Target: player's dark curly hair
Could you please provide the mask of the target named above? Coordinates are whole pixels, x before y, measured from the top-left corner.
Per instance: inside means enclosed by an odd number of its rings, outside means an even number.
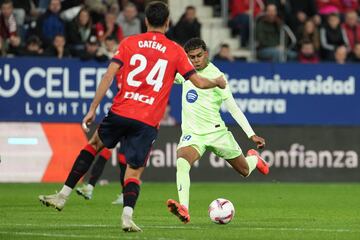
[[[202,48],[205,52],[207,49],[206,43],[201,39],[199,38],[191,38],[191,39],[187,41],[184,45],[184,49],[186,53],[187,53],[192,50],[199,49],[197,48]]]
[[[156,27],[163,27],[166,22],[169,16],[169,12],[168,5],[162,2],[158,1],[154,1],[154,2],[149,3],[147,7],[146,6],[145,14],[148,21],[151,26]]]

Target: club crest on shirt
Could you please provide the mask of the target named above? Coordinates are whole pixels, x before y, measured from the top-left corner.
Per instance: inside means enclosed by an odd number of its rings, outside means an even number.
[[[182,141],[188,141],[193,137],[190,135],[185,135],[182,139]]]
[[[190,90],[186,93],[186,99],[189,103],[193,103],[198,99],[198,95],[196,91],[197,90],[192,89]]]

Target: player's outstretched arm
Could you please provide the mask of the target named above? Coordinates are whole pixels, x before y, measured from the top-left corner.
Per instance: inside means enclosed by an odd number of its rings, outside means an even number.
[[[196,73],[193,73],[189,78],[190,81],[197,87],[201,89],[207,89],[217,87],[223,89],[226,87],[226,83],[225,79],[221,76],[212,80],[202,77]]]
[[[265,145],[265,140],[262,138],[256,135],[244,114],[237,105],[232,95],[224,101],[226,107],[232,116],[241,127],[249,138],[256,144],[259,149],[263,148]]]
[[[96,109],[105,95],[107,90],[109,89],[116,73],[118,70],[120,66],[119,64],[112,62],[111,62],[108,67],[107,71],[106,72],[103,76],[101,81],[97,89],[93,100],[90,106],[89,110],[87,114],[84,118],[82,122],[82,125],[85,131],[88,131],[87,126],[95,120],[96,113]]]

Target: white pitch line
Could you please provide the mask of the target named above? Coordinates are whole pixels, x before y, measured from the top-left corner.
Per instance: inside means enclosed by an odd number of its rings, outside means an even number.
[[[108,236],[100,235],[86,235],[66,234],[57,234],[43,233],[23,232],[12,232],[0,231],[0,236],[1,234],[12,235],[31,236],[46,237],[50,237],[67,238],[65,239],[72,238],[77,238],[96,239],[142,239],[146,240],[150,238],[140,236],[142,235],[133,236],[135,235],[129,236],[125,236],[123,235],[127,233],[116,235],[118,236],[112,236],[106,235]],[[151,239],[160,240],[169,240],[166,238],[162,238],[164,237],[157,238],[151,237]],[[185,239],[178,238],[174,238],[171,240],[183,240]]]
[[[356,232],[360,232],[360,230],[348,229],[332,229],[314,228],[285,228],[267,227],[269,228],[263,227],[265,228],[257,227],[250,227],[246,228],[242,227],[239,227],[239,229],[258,230],[263,231],[261,230],[278,231],[305,231],[324,232],[340,232],[338,233],[345,232],[349,232],[347,233]]]
[[[236,226],[236,229],[248,230],[263,231],[296,231],[294,232],[300,231],[305,232],[303,231],[318,232],[332,232],[345,233],[360,232],[360,230],[350,229],[344,229],[340,228],[336,229],[318,228],[290,228],[278,227],[280,228],[272,227],[252,227]],[[120,228],[120,225],[94,224],[45,224],[47,225],[42,224],[41,227],[47,226],[50,227],[73,227],[96,228],[107,228],[111,227],[116,228]],[[207,228],[195,226],[171,226],[143,225],[138,226],[148,229],[154,228],[157,229],[205,229]],[[40,225],[28,223],[22,224],[6,224],[1,223],[0,226],[28,226],[35,227]]]
[[[38,226],[59,227],[78,227],[91,228],[95,227],[102,228],[116,227],[120,227],[120,224],[118,225],[97,224],[44,224],[38,225],[40,224],[24,223],[25,224],[16,223],[8,224],[6,223],[2,224],[1,222],[0,226],[25,226],[34,227]]]
[[[142,225],[142,227],[147,228],[151,228],[166,229],[202,229],[201,227],[191,226],[187,225],[189,226],[163,226],[147,225]]]
[[[56,228],[63,227],[75,227],[94,228],[106,228],[113,227],[115,228],[120,227],[120,224],[118,225],[95,224],[46,224],[42,224],[41,227],[45,226],[52,227],[58,227]],[[169,226],[143,225],[139,224],[140,227],[147,228],[167,229],[201,229],[201,227],[191,226]],[[26,223],[22,224],[15,224],[17,223],[11,224],[6,224],[8,223],[2,224],[1,222],[0,226],[27,226],[32,227],[41,226],[37,224]]]
[[[125,239],[146,239],[148,238],[143,238],[136,236],[130,237],[132,236],[124,236],[119,234],[118,236],[90,235],[85,235],[65,234],[57,234],[43,233],[23,232],[10,232],[0,231],[0,234],[14,235],[31,236],[50,237],[69,238],[83,238],[90,239],[94,238],[99,239],[120,239],[118,238]]]

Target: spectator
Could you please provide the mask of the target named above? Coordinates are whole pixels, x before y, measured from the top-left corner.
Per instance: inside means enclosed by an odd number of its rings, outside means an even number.
[[[318,11],[319,14],[325,16],[329,14],[340,13],[342,9],[342,0],[316,0]]]
[[[345,30],[342,29],[340,25],[340,19],[338,15],[336,14],[329,14],[327,17],[327,21],[325,25],[325,26],[320,29],[320,36],[322,52],[322,55],[325,60],[330,60],[330,61],[334,59],[334,52],[337,47],[343,45],[348,46],[348,41],[346,35]]]
[[[110,12],[117,16],[120,12],[120,7],[118,2],[113,2],[115,3],[112,3],[108,9],[107,13],[108,12]]]
[[[116,0],[85,0],[84,2],[86,7],[89,9],[91,17],[94,22],[95,23],[99,22],[103,19],[105,15],[112,6],[114,6],[114,4],[118,4],[118,1]]]
[[[291,28],[294,32],[298,32],[300,28],[304,25],[306,20],[311,19],[318,25],[319,23],[320,25],[320,17],[317,13],[317,9],[315,0],[288,0],[289,15],[288,19],[288,23]]]
[[[357,11],[359,8],[359,1],[357,0],[341,0],[342,6],[341,12],[344,14],[345,14],[350,11]]]
[[[313,63],[311,64],[317,63],[319,62],[319,58],[315,50],[315,48],[312,42],[310,41],[303,41],[301,45],[300,52],[298,58],[299,62],[302,63]]]
[[[350,11],[346,13],[345,18],[345,23],[342,24],[342,27],[346,33],[346,36],[349,42],[350,49],[353,50],[356,43],[360,42],[360,25],[358,22],[358,15],[356,11]]]
[[[12,0],[14,9],[14,15],[16,19],[17,25],[20,27],[24,25],[26,17],[26,13],[30,13],[32,9],[31,2],[31,0]]]
[[[19,55],[22,56],[35,56],[33,57],[39,56],[43,56],[43,50],[41,46],[42,45],[41,41],[39,37],[35,35],[32,35],[27,39],[25,48],[19,52]]]
[[[320,15],[324,18],[328,15],[331,14],[336,13],[341,15],[341,19],[346,12],[351,11],[357,11],[359,7],[359,3],[358,0],[315,0],[317,1],[318,11]]]
[[[312,19],[309,19],[305,21],[304,26],[300,29],[300,33],[298,33],[299,44],[300,43],[302,43],[304,41],[308,41],[312,42],[313,46],[315,49],[315,51],[319,51],[320,49],[320,36],[317,27]]]
[[[124,38],[122,29],[116,22],[116,16],[112,13],[109,12],[105,14],[105,21],[97,23],[95,28],[96,28],[97,37],[100,42],[103,43],[108,36],[115,38],[119,43]]]
[[[67,38],[66,40],[70,48],[71,53],[74,55],[78,55],[78,52],[84,50],[86,41],[88,40],[90,36],[95,34],[95,29],[92,28],[92,20],[89,12],[86,8],[82,8],[75,19],[67,25],[67,35],[66,33]]]
[[[38,4],[37,4],[39,12],[44,13],[48,7],[50,3],[50,0],[38,0]]]
[[[335,62],[338,64],[345,64],[347,61],[347,55],[348,55],[346,46],[342,45],[340,46],[338,46],[335,51]]]
[[[66,41],[64,36],[62,35],[56,35],[53,41],[53,45],[48,48],[45,52],[44,55],[54,57],[56,57],[60,59],[66,57],[71,57],[69,49],[65,46]]]
[[[285,47],[280,45],[280,33],[283,23],[277,15],[277,10],[274,4],[267,5],[265,15],[258,20],[256,31],[256,39],[258,43],[258,55],[259,59],[264,60],[268,60],[276,62],[280,61],[282,54],[284,54],[288,59],[292,60],[296,58],[296,53],[290,50],[286,50]]]
[[[102,62],[108,60],[108,57],[103,54],[100,50],[100,44],[96,36],[92,35],[93,36],[90,36],[86,44],[85,50],[83,50],[80,54],[80,59],[84,61],[94,60]]]
[[[220,60],[232,62],[234,61],[234,57],[231,55],[230,46],[228,44],[224,43],[222,44],[221,44],[219,52],[214,56],[214,60]]]
[[[277,14],[280,18],[281,19],[286,22],[288,21],[289,11],[288,0],[264,0],[266,6],[270,5],[271,4],[275,5],[277,10]]]
[[[62,19],[60,18],[61,4],[60,0],[51,0],[48,7],[47,11],[38,19],[37,26],[37,31],[45,47],[50,46],[55,36],[59,34],[64,36],[65,32],[65,25]]]
[[[351,61],[351,62],[360,63],[360,43],[356,43],[350,57]]]
[[[174,27],[173,32],[173,39],[181,45],[185,44],[189,39],[197,37],[200,38],[201,25],[198,21],[196,15],[196,10],[194,6],[188,6],[178,22]]]
[[[119,15],[117,19],[117,22],[121,27],[123,31],[123,34],[125,37],[141,33],[141,23],[139,18],[137,17],[138,13],[136,7],[133,3],[129,2],[129,3],[125,5],[124,9]]]
[[[244,47],[248,45],[249,36],[249,32],[250,10],[250,0],[233,0],[231,1],[230,2],[230,6],[231,14],[230,27],[232,28],[233,34],[239,33],[240,35],[241,41],[241,45]],[[255,7],[253,15],[256,16],[260,13],[261,13],[264,8],[264,4],[263,4],[262,0],[255,0]]]
[[[105,39],[105,43],[104,46],[102,46],[100,50],[103,55],[104,55],[110,60],[112,59],[114,55],[117,50],[118,46],[118,43],[116,39],[110,36]]]
[[[16,36],[17,34],[17,26],[15,18],[13,11],[13,5],[11,0],[4,0],[1,5],[0,22],[0,37],[5,41],[11,37]]]
[[[11,0],[5,0],[1,3],[0,22],[0,37],[1,45],[0,52],[1,50],[1,55],[17,55],[19,50],[20,50],[21,38],[18,36],[17,31],[17,26],[13,11],[13,5]]]

